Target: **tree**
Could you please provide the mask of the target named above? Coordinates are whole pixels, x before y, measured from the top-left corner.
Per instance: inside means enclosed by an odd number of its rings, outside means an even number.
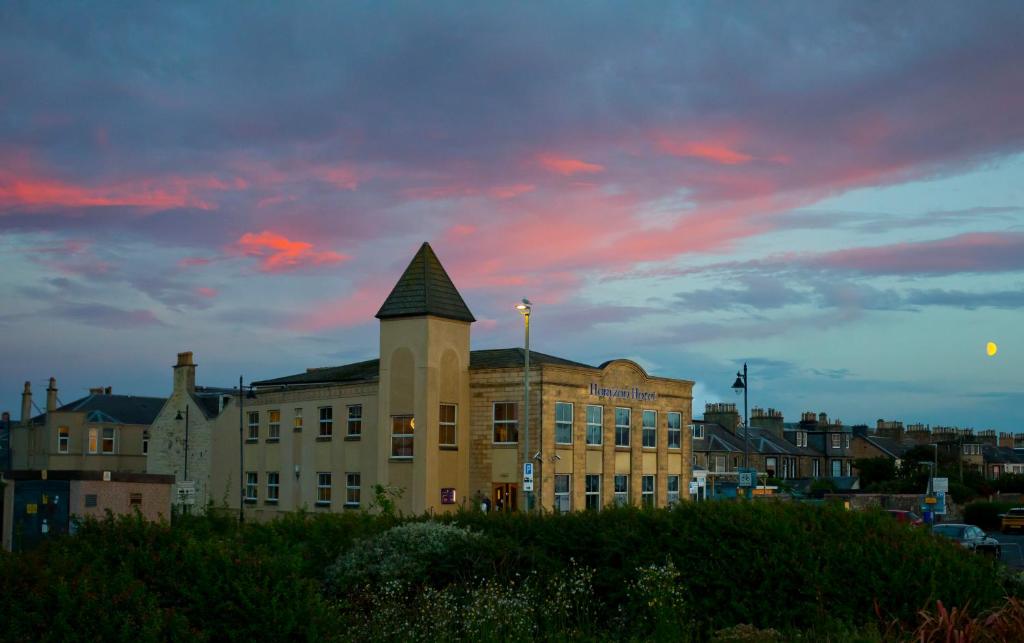
[[[860,479],[860,487],[863,489],[874,483],[890,481],[895,479],[897,475],[895,461],[887,457],[875,457],[869,458],[856,459],[853,464],[859,475]]]

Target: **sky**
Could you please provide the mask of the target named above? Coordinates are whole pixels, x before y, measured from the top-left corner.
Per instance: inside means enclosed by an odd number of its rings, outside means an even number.
[[[22,383],[30,380],[41,405],[48,377],[57,377],[60,401],[70,402],[97,385],[136,395],[168,395],[176,352],[194,351],[200,385],[225,386],[378,356],[378,308],[421,243],[429,240],[475,316],[473,349],[522,345],[522,319],[512,306],[523,296],[535,302],[530,341],[535,350],[593,364],[625,356],[655,375],[694,380],[694,417],[706,402],[738,400],[729,387],[746,361],[751,405],[781,409],[789,421],[810,410],[853,424],[889,420],[1024,432],[1024,3],[878,2],[248,3],[3,2],[0,11],[0,407],[18,416]]]

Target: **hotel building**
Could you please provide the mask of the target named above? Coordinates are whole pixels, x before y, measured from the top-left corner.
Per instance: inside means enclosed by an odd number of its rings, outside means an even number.
[[[615,359],[596,366],[530,351],[529,454],[524,453],[524,349],[470,350],[470,331],[475,319],[430,246],[424,242],[377,313],[380,324],[379,358],[254,382],[242,395],[239,389],[203,389],[195,387],[196,369],[191,353],[179,353],[171,396],[152,426],[153,438],[147,463],[149,473],[171,474],[195,490],[195,504],[245,508],[246,515],[258,519],[300,509],[333,511],[373,507],[375,489],[388,489],[401,512],[443,512],[488,501],[493,510],[525,509],[522,471],[527,455],[534,466],[534,501],[548,511],[565,511],[624,503],[662,507],[686,498],[692,474],[691,427],[692,381],[651,376],[631,360]]]

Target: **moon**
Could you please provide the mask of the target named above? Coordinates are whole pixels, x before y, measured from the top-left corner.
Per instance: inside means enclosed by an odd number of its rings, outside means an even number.
[[[988,356],[995,356],[998,350],[998,347],[996,343],[989,341],[986,346],[986,351]]]

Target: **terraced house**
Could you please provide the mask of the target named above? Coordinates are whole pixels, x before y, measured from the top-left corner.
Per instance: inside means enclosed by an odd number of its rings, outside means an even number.
[[[525,508],[524,463],[532,463],[534,502],[548,510],[565,511],[624,503],[664,506],[686,498],[692,474],[691,431],[692,381],[652,376],[632,360],[614,359],[596,366],[531,350],[529,364],[529,401],[525,399],[526,352],[520,348],[470,350],[470,334],[475,318],[430,246],[424,242],[376,314],[380,330],[378,358],[252,382],[246,391],[197,388],[192,353],[180,353],[171,398],[154,425],[154,451],[149,460],[150,472],[172,474],[195,491],[197,504],[226,505],[258,519],[293,510],[333,511],[370,507],[382,490],[405,512],[445,512],[460,506],[489,505],[492,510],[513,511]],[[530,453],[524,449],[528,418]]]

